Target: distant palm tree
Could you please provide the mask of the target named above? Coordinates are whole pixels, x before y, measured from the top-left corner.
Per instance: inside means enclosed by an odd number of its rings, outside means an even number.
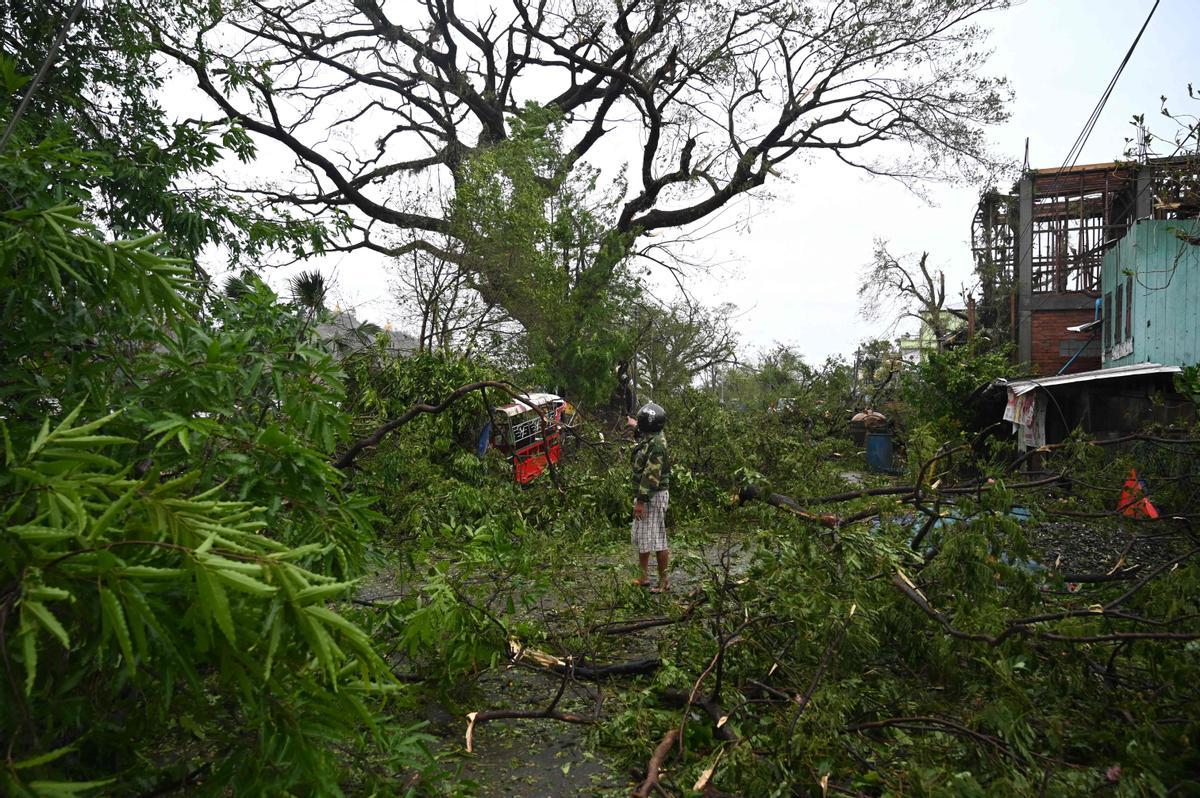
[[[237,300],[242,298],[251,293],[252,289],[248,281],[249,274],[230,276],[227,280],[224,287],[224,293],[226,297],[232,300]]]
[[[384,330],[379,325],[369,322],[357,322],[352,314],[328,310],[325,303],[330,287],[325,278],[319,271],[303,271],[288,280],[293,306],[302,312],[304,335],[315,325],[319,334],[331,343],[338,354],[345,355],[371,345]],[[236,300],[247,295],[253,291],[261,279],[250,271],[227,278],[224,290],[227,297]]]
[[[309,311],[310,317],[322,313],[325,309],[325,301],[329,288],[323,275],[317,271],[303,271],[290,279],[289,284],[294,302],[299,306],[305,308]]]

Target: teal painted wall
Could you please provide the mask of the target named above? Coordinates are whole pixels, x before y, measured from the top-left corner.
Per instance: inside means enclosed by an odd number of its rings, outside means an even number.
[[[1192,238],[1200,237],[1200,220],[1140,220],[1103,259],[1101,279],[1106,331],[1101,333],[1103,368],[1151,362],[1166,365],[1189,365],[1200,362],[1200,245],[1188,244],[1176,235],[1177,230]],[[1119,286],[1125,302],[1124,291],[1131,287],[1129,338],[1125,336],[1125,307],[1120,308],[1120,329],[1107,329],[1117,321],[1116,297]]]

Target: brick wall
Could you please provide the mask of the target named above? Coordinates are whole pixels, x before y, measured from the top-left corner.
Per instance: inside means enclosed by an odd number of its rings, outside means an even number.
[[[1076,351],[1087,343],[1091,333],[1069,333],[1065,328],[1093,321],[1095,315],[1092,309],[1075,310],[1040,310],[1031,313],[1032,360],[1036,376],[1049,376],[1057,373]],[[1071,366],[1070,373],[1099,369],[1101,365],[1099,335],[1085,351]]]

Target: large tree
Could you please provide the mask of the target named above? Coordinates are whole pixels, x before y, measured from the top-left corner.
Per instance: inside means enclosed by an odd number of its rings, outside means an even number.
[[[668,304],[638,303],[627,323],[637,331],[635,357],[638,392],[647,397],[661,397],[692,385],[694,381],[720,367],[728,366],[736,361],[738,336],[733,320],[737,308],[729,303],[708,309],[687,297]]]
[[[576,0],[513,0],[512,6],[457,5],[451,0],[426,0],[401,9],[372,0],[248,0],[186,36],[162,31],[157,47],[189,70],[217,110],[213,116],[280,144],[295,160],[295,177],[270,188],[254,186],[262,198],[323,213],[335,208],[354,224],[345,249],[370,249],[393,255],[424,249],[470,272],[484,300],[505,308],[553,353],[578,349],[579,311],[607,302],[605,290],[642,235],[697,223],[764,182],[800,153],[825,153],[860,168],[910,181],[963,174],[985,157],[982,127],[1004,118],[1005,83],[982,75],[980,13],[1006,6],[1009,0],[837,0],[832,2],[649,0],[607,3]],[[554,297],[577,323],[545,328],[545,283],[562,283]],[[532,213],[547,220],[543,229],[525,233]],[[499,220],[479,211],[501,207]]]

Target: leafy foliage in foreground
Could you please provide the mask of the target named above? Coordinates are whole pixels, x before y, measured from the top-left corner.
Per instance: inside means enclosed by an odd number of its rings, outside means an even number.
[[[0,289],[2,317],[0,416],[4,466],[0,481],[4,530],[0,535],[0,727],[8,764],[0,774],[6,795],[61,796],[98,788],[111,795],[180,788],[209,793],[313,791],[336,795],[352,781],[393,774],[423,761],[421,734],[392,726],[380,703],[397,686],[364,631],[326,605],[350,590],[375,532],[370,500],[347,489],[330,463],[335,443],[346,432],[341,375],[330,354],[315,344],[303,315],[284,305],[260,282],[234,299],[204,296],[186,264],[160,253],[153,237],[110,242],[58,195],[94,157],[50,140],[35,146],[42,169],[28,170],[29,147],[2,155],[0,172],[9,197],[0,213]],[[346,751],[368,759],[349,776]]]

